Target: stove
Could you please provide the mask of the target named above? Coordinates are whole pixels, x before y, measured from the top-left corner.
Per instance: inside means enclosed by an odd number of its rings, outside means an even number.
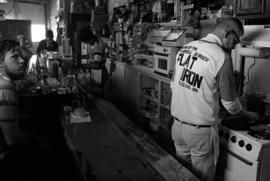
[[[235,118],[223,120],[219,126],[220,148],[220,156],[218,165],[217,170],[218,180],[227,181],[263,181],[270,180],[270,173],[267,168],[270,168],[270,119],[265,117],[264,117],[258,121],[254,121],[241,118]]]

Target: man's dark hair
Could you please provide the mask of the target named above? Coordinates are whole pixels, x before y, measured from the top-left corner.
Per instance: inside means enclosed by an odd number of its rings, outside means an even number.
[[[221,20],[218,24],[216,24],[215,28],[218,28],[223,29],[229,27],[231,28],[234,24],[242,33],[244,33],[244,29],[243,25],[239,19],[237,18],[229,18]]]
[[[89,27],[86,27],[84,28],[80,31],[79,37],[82,42],[87,43],[93,42],[97,42],[98,39],[96,35],[95,36]]]
[[[15,50],[16,47],[19,47],[19,42],[16,41],[12,39],[7,39],[3,40],[0,40],[0,61],[2,62],[4,61],[4,57],[6,52],[11,50]]]
[[[54,34],[53,36],[53,31],[51,30],[47,30],[46,33],[46,37],[53,38]]]

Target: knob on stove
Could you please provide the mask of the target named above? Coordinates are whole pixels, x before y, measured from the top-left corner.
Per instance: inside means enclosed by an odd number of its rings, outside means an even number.
[[[237,141],[236,136],[232,136],[231,139],[232,142],[235,143]]]
[[[251,151],[252,149],[252,145],[251,144],[247,144],[245,148],[246,148],[247,151]]]
[[[245,144],[246,143],[242,140],[241,139],[238,143],[240,147],[243,147]]]

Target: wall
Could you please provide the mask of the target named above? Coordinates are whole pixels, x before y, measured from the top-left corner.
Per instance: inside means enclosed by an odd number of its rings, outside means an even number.
[[[270,93],[270,58],[262,59],[264,58],[254,58],[248,57],[246,58],[245,59],[245,76],[246,80],[245,92],[248,93],[254,93],[259,94]]]
[[[49,12],[48,16],[49,18],[48,17],[49,23],[49,28],[53,31],[54,35],[54,39],[56,38],[57,34],[57,26],[56,17],[58,14],[58,12],[56,8],[56,3],[58,3],[54,0],[50,0],[49,7],[48,6]]]
[[[30,3],[15,2],[17,3],[1,3],[0,5],[0,9],[4,10],[5,12],[4,17],[5,15],[5,19],[12,19],[27,20],[31,20],[31,23],[34,24],[46,24],[46,20],[45,15],[46,15],[44,3],[34,3],[28,2]],[[33,43],[32,52],[36,52],[35,51],[37,44],[38,43]]]

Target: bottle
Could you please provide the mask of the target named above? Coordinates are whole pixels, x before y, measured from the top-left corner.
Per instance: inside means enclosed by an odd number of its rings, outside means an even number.
[[[59,67],[58,71],[59,69],[58,75],[58,79],[60,83],[61,86],[63,86],[64,82],[64,78],[63,71],[61,67]]]

